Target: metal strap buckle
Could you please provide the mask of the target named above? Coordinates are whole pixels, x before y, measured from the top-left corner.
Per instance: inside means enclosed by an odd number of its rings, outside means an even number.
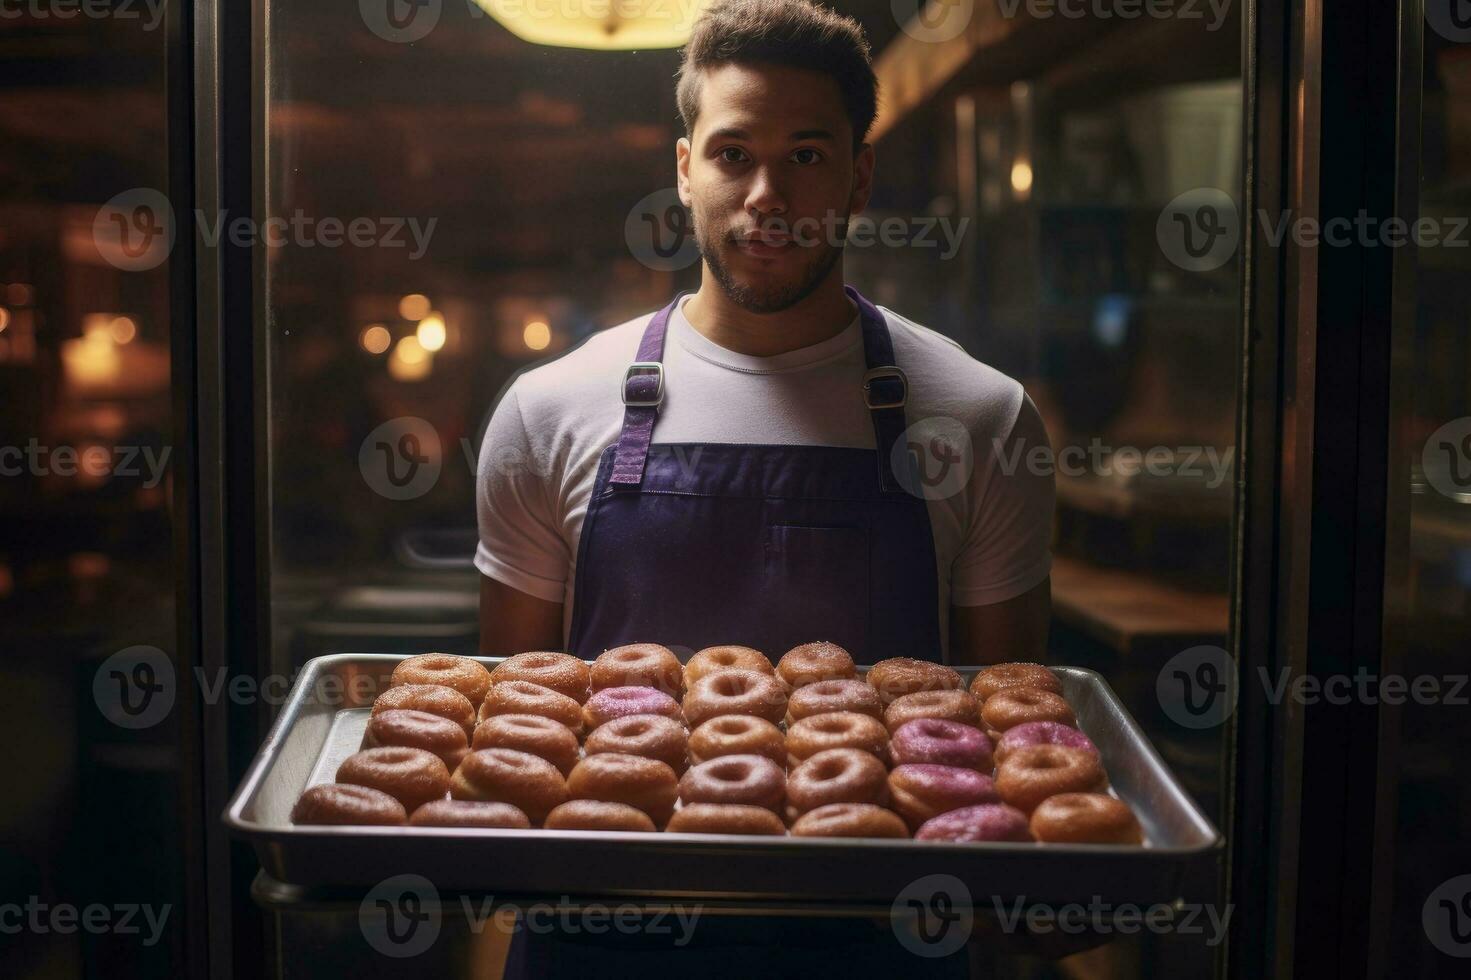
[[[656,407],[661,404],[664,393],[664,370],[661,362],[633,362],[626,371],[623,385],[622,398],[625,406],[636,407]],[[651,399],[630,398],[630,387],[634,377],[652,376],[656,378],[656,391]]]
[[[890,365],[877,367],[869,370],[864,374],[863,385],[865,403],[870,410],[903,408],[907,401],[907,376],[904,371],[896,366]],[[897,398],[885,398],[880,395],[876,397],[873,387],[874,382],[893,378],[899,382]]]

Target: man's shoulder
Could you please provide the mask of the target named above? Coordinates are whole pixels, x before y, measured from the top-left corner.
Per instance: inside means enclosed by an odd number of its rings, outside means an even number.
[[[881,307],[889,324],[897,363],[909,376],[911,414],[946,415],[958,418],[972,430],[985,429],[1010,430],[1025,394],[1020,382],[972,356],[954,339],[885,307]]]
[[[524,408],[529,404],[544,409],[569,402],[584,404],[589,397],[616,401],[619,397],[619,383],[629,365],[636,359],[637,350],[644,328],[655,313],[651,311],[617,325],[596,331],[564,352],[522,371],[516,378],[512,387]]]

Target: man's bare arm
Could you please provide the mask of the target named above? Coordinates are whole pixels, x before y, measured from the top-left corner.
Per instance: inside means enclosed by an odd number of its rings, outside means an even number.
[[[1051,611],[1050,577],[1022,595],[1000,603],[980,606],[951,606],[951,626],[950,657],[952,665],[985,664],[1016,661],[1045,662]]]
[[[481,573],[480,598],[480,653],[484,656],[508,656],[527,651],[556,651],[562,648],[563,604],[540,599],[518,590]]]

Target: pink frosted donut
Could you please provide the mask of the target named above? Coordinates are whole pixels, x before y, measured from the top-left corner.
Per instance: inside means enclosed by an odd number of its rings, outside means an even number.
[[[992,744],[989,738],[974,727],[956,722],[939,719],[917,719],[901,725],[895,732],[890,743],[890,757],[894,765],[926,763],[965,768],[989,774],[993,768]]]
[[[985,842],[990,841],[1029,842],[1033,840],[1029,830],[1027,817],[1020,810],[1005,804],[983,804],[949,811],[927,820],[914,835],[917,840],[961,842]]]
[[[905,764],[894,767],[888,778],[892,806],[905,820],[912,829],[917,829],[927,821],[945,812],[971,806],[1002,802],[991,777],[971,769],[933,764]]]
[[[590,696],[583,708],[582,716],[585,729],[590,732],[601,725],[618,718],[642,714],[662,715],[683,722],[683,715],[678,702],[668,694],[651,687],[626,686],[607,688],[597,691]]]
[[[1027,746],[1045,744],[1061,745],[1087,750],[1096,756],[1100,755],[1097,748],[1085,734],[1074,728],[1060,723],[1048,721],[1035,721],[1021,724],[1005,731],[995,746],[994,755],[995,764],[999,765],[1016,749]]]

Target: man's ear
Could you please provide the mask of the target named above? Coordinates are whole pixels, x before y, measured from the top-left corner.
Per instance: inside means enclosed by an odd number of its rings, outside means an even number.
[[[676,153],[677,191],[683,205],[688,208],[692,206],[692,198],[689,187],[689,163],[691,155],[691,145],[689,139],[685,137],[677,139]]]
[[[855,215],[860,214],[866,207],[871,195],[873,176],[876,162],[874,149],[871,143],[863,143],[854,159],[854,185],[850,200],[850,214]]]

